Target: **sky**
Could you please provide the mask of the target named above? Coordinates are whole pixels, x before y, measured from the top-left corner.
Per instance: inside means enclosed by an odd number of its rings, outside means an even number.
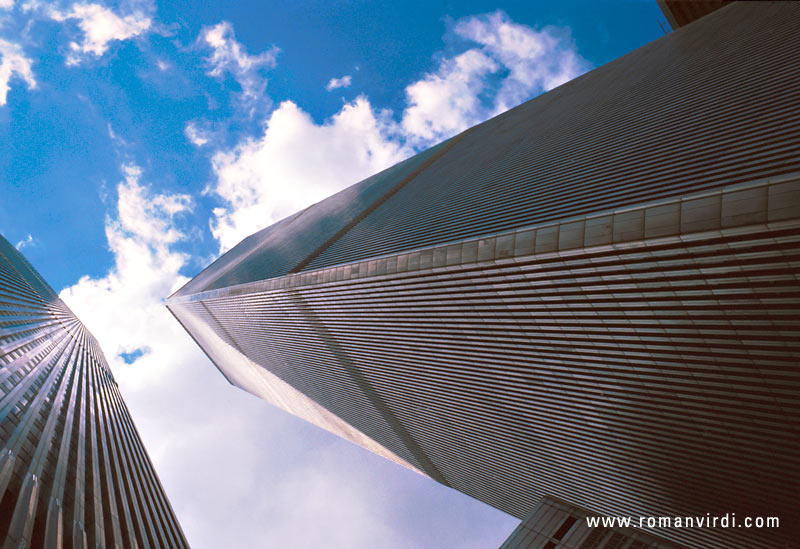
[[[98,339],[190,544],[197,548],[242,547],[445,548],[498,547],[520,521],[329,434],[230,386],[164,307],[163,299],[244,237],[444,139],[663,36],[667,26],[656,2],[493,2],[483,1],[371,2],[131,0],[121,2],[0,0],[0,232],[23,252]]]

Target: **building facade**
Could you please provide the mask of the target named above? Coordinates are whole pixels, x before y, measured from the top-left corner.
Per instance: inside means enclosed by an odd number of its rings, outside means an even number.
[[[188,547],[187,543],[96,340],[30,264],[13,246],[0,236],[0,539],[6,549],[53,547],[76,548],[173,548]]]
[[[599,514],[619,516],[700,516],[779,517],[779,528],[657,528],[649,530],[671,543],[695,547],[791,547],[799,536],[800,409],[800,86],[800,6],[790,3],[734,3],[347,189],[243,240],[167,300],[168,307],[230,382],[324,428],[522,519],[547,495]]]

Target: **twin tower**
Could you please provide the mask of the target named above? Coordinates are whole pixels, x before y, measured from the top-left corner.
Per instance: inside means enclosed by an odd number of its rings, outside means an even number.
[[[505,546],[584,549],[606,547],[792,547],[800,537],[800,437],[800,85],[800,7],[792,3],[733,4],[369,178],[244,240],[167,299],[168,308],[232,384],[417,472],[526,520]],[[0,413],[3,450],[0,456],[0,536],[40,546],[57,535],[76,546],[184,546],[183,538],[95,341],[15,250],[2,242]],[[597,515],[641,517],[739,517],[739,527],[695,527],[589,528],[585,517]],[[746,518],[778,517],[780,528],[747,527]]]

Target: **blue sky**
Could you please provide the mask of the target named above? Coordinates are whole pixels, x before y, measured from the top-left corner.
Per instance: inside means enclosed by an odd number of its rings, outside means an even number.
[[[164,309],[163,298],[244,236],[449,136],[662,36],[663,18],[655,2],[408,2],[392,6],[376,2],[156,2],[141,0],[105,3],[68,1],[0,0],[0,231],[21,249],[100,341],[189,540],[194,547],[489,547],[499,545],[519,521],[342,441],[229,386]]]

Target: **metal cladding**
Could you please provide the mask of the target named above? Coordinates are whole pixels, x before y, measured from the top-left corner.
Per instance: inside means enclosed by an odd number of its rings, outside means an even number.
[[[179,548],[188,546],[96,340],[17,250],[0,236],[0,538],[3,548],[42,547],[88,548],[143,547]]]
[[[604,515],[780,517],[780,528],[657,528],[652,531],[669,542],[694,547],[791,547],[800,537],[800,472],[800,100],[800,5],[734,3],[247,238],[168,299],[168,307],[231,382],[313,422],[463,492],[517,516],[526,517],[545,494]]]

